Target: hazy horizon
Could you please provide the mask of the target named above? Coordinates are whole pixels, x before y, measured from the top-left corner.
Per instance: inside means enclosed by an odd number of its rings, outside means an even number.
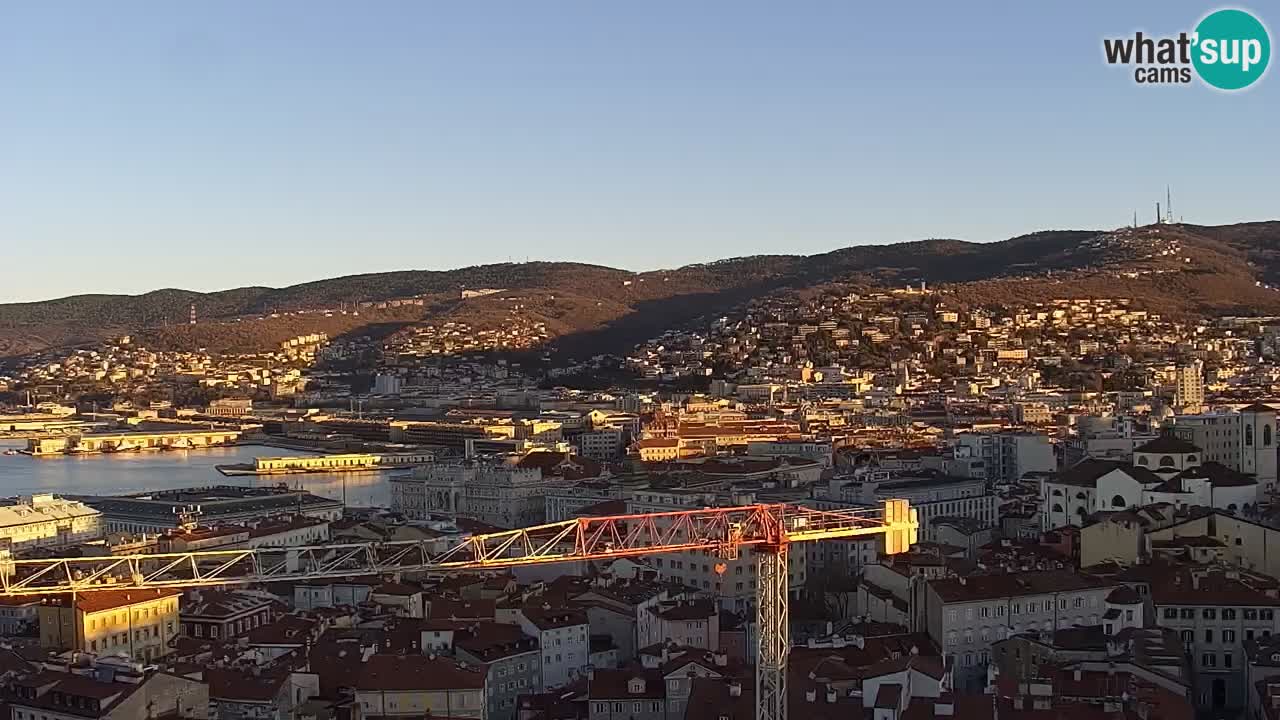
[[[54,301],[80,296],[128,296],[135,297],[163,291],[177,291],[210,294],[254,287],[276,290],[309,283],[348,277],[397,272],[449,272],[479,266],[509,263],[515,264],[536,263],[573,263],[606,267],[617,270],[634,272],[638,274],[670,270],[721,260],[730,260],[747,256],[738,255],[713,258],[674,266],[643,268],[634,268],[605,265],[568,258],[529,258],[436,268],[408,267],[350,271],[328,276],[303,278],[293,282],[275,285],[244,285],[213,287],[206,289],[173,286],[155,287],[137,292],[81,292],[73,294],[12,301],[0,300],[0,305],[27,304]],[[979,244],[995,243],[1040,232],[1070,231],[1105,232],[1118,228],[1044,228],[1021,233],[1005,238],[986,240],[973,240],[951,237],[936,237],[878,243],[874,242],[838,246],[800,255],[817,255],[849,248],[863,246],[904,244],[916,242],[939,241],[955,241]],[[1242,220],[1235,222],[1209,224],[1213,226],[1271,222],[1280,222],[1280,218],[1257,220]],[[798,255],[794,253],[757,253],[754,255]],[[1184,222],[1180,224],[1206,226],[1201,223]],[[1140,215],[1139,220],[1140,226],[1151,224],[1143,222]]]

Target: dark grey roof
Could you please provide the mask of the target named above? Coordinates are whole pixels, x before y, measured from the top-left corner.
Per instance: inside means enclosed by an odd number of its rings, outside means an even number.
[[[1202,452],[1201,448],[1188,441],[1169,434],[1165,434],[1136,448],[1134,452],[1147,453],[1158,453],[1179,454],[1198,453]]]
[[[340,502],[306,492],[281,491],[275,488],[248,488],[232,486],[221,486],[214,488],[198,488],[159,492],[142,496],[72,496],[107,515],[164,518],[174,518],[177,513],[186,512],[191,506],[199,506],[201,517],[213,518],[246,514],[276,514],[293,508],[310,509],[329,506],[340,506]]]

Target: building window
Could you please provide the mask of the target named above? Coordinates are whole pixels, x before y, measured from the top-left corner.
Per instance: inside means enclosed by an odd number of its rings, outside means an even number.
[[[1203,619],[1211,620],[1216,619],[1216,610],[1212,608],[1205,608],[1202,612]]]
[[[1236,610],[1232,608],[1227,608],[1222,610],[1222,620],[1236,620]]]
[[[1116,494],[1112,499],[1112,503],[1111,503],[1114,508],[1122,508],[1127,507],[1128,503],[1122,495]]]
[[[1204,653],[1202,656],[1202,667],[1216,667],[1216,663],[1217,659],[1216,655],[1211,653]]]

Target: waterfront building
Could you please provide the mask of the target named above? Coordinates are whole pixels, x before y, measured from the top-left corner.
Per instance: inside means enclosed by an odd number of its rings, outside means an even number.
[[[189,527],[194,524],[218,524],[258,522],[269,517],[298,515],[325,520],[341,519],[343,508],[342,502],[301,491],[293,491],[284,486],[271,487],[211,486],[168,490],[124,496],[88,496],[80,498],[88,505],[102,512],[107,532],[153,533]]]
[[[31,438],[28,442],[27,452],[35,456],[70,454],[88,454],[186,448],[196,448],[233,445],[240,439],[241,430],[168,431],[150,432],[91,433]]]
[[[436,457],[432,452],[415,452],[413,453],[350,453],[304,456],[291,456],[259,457],[254,459],[253,474],[274,474],[279,473],[375,470],[394,468],[404,468],[432,463]]]
[[[103,534],[103,525],[101,512],[81,502],[58,497],[52,494],[38,494],[22,498],[17,503],[0,506],[0,544],[7,544],[11,550],[18,551],[41,547],[65,547],[100,539]]]
[[[474,519],[498,527],[522,527],[546,522],[547,496],[561,494],[583,480],[600,477],[602,470],[598,463],[566,453],[532,452],[523,456],[513,455],[494,461],[481,460],[425,466],[411,475],[391,478],[392,509],[411,519],[429,519],[433,514]]]

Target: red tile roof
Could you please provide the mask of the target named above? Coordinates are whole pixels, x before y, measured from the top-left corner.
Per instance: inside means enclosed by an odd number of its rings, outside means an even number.
[[[209,684],[209,695],[211,699],[240,701],[241,702],[271,702],[276,698],[288,677],[286,674],[254,676],[235,670],[211,668],[204,672],[204,680]]]
[[[877,709],[887,709],[896,710],[899,706],[901,699],[902,685],[894,683],[885,683],[880,685],[873,705]]]
[[[164,598],[181,596],[182,591],[175,589],[132,589],[128,590],[101,590],[79,593],[75,601],[76,608],[82,612],[93,613],[105,611]],[[50,598],[50,604],[56,604],[65,607],[70,604],[70,594]]]
[[[591,700],[666,699],[666,683],[660,671],[649,669],[617,670],[594,670],[589,683],[589,696]],[[632,692],[632,683],[638,680],[642,688],[640,692]]]
[[[526,619],[541,630],[569,627],[588,624],[587,614],[576,608],[547,608],[540,606],[527,606],[520,611]]]
[[[1013,574],[985,575],[962,578],[934,579],[927,583],[945,602],[965,602],[1059,592],[1067,592],[1098,588],[1110,587],[1117,584],[1063,570],[1047,570],[1043,571]]]
[[[481,668],[463,664],[449,658],[414,655],[378,655],[371,656],[364,664],[354,687],[361,691],[407,691],[480,690],[485,687],[485,674]]]

